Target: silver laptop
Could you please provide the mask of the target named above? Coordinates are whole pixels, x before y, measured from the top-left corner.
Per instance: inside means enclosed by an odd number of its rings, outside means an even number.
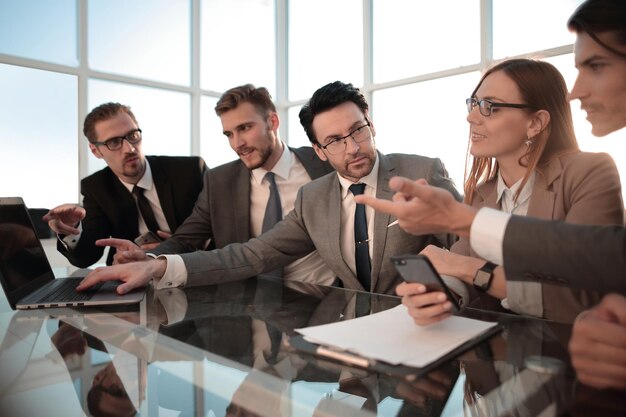
[[[88,290],[79,292],[74,290],[83,278],[55,278],[26,207],[21,197],[0,198],[0,281],[8,301],[12,309],[31,309],[55,307],[67,307],[96,306],[139,303],[143,299],[145,288],[122,295],[116,294],[116,288],[120,281],[110,281]]]

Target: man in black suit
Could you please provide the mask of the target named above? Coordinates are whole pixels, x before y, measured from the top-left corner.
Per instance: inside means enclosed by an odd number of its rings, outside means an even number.
[[[113,236],[118,238],[132,240],[150,231],[162,239],[167,238],[190,215],[203,183],[203,174],[206,168],[204,161],[198,157],[188,157],[144,156],[141,148],[142,132],[130,107],[117,103],[105,103],[93,109],[85,119],[83,131],[89,142],[89,147],[94,156],[105,161],[107,167],[81,180],[81,192],[84,197],[82,207],[75,204],[64,204],[53,209],[43,218],[58,235],[58,249],[74,266],[87,267],[99,260],[105,248],[94,245],[96,240]],[[115,247],[108,252],[107,264],[111,265],[115,252]]]
[[[454,200],[451,194],[423,182],[416,182],[396,177],[389,184],[397,193],[393,203],[359,196],[360,203],[371,204],[374,208],[397,216],[401,227],[408,232],[418,234],[449,231],[470,237],[472,247],[483,258],[504,266],[508,280],[535,281],[600,291],[626,293],[626,228],[618,226],[611,227],[575,225],[511,215],[488,209],[476,210]],[[577,36],[574,51],[579,74],[570,94],[570,99],[579,99],[591,125],[594,136],[603,136],[626,127],[626,5],[623,0],[588,0],[575,11],[567,25]],[[596,308],[580,314],[575,324],[570,349],[573,364],[581,381],[589,385],[624,389],[626,385],[626,297],[609,293]],[[443,308],[427,312],[433,319],[445,312]],[[438,297],[441,293],[432,293],[432,297]]]

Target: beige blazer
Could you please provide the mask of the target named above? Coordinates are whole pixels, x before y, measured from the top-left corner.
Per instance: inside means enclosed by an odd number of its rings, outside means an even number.
[[[620,178],[615,163],[609,155],[604,153],[590,153],[577,151],[555,157],[545,165],[538,167],[534,186],[529,205],[527,216],[550,220],[560,220],[574,224],[607,225],[624,225],[624,208],[622,199]],[[578,313],[599,301],[600,293],[586,290],[574,290],[562,286],[542,284],[544,318],[557,321],[572,322]],[[480,185],[472,206],[477,207],[501,208],[496,202],[497,196],[497,178]],[[469,246],[469,239],[462,238],[451,247],[452,252],[475,257],[479,257]],[[494,306],[493,297],[480,293],[481,305]],[[543,242],[535,242],[540,247]]]

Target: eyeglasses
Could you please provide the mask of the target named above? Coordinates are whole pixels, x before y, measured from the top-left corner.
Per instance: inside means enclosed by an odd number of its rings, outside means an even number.
[[[335,138],[330,142],[325,145],[319,147],[323,148],[321,149],[327,150],[329,154],[339,154],[344,152],[347,146],[347,138],[351,136],[355,143],[361,143],[370,140],[372,136],[370,128],[370,124],[369,120],[366,124],[356,128],[347,135],[342,137]]]
[[[102,142],[91,142],[96,146],[106,146],[109,150],[114,151],[121,149],[123,146],[123,141],[126,140],[129,144],[134,145],[138,143],[142,140],[142,133],[141,129],[136,129],[131,131],[124,136],[110,138]]]
[[[487,117],[492,114],[492,109],[495,107],[520,108],[529,108],[536,109],[536,106],[524,104],[517,104],[507,103],[493,102],[486,99],[478,100],[475,98],[466,98],[466,105],[469,114],[476,107],[478,106],[481,115]]]

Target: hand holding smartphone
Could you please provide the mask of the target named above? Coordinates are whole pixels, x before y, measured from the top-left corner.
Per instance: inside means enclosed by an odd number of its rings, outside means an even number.
[[[391,259],[395,267],[405,281],[419,283],[425,286],[428,292],[438,291],[445,293],[448,300],[452,305],[452,311],[456,312],[460,310],[460,304],[459,297],[454,294],[447,286],[442,278],[427,257],[422,255],[405,255],[393,257]]]
[[[153,243],[157,243],[162,242],[162,240],[158,235],[151,231],[149,231],[143,234],[142,234],[135,239],[134,238],[134,243],[141,247],[143,245]]]

